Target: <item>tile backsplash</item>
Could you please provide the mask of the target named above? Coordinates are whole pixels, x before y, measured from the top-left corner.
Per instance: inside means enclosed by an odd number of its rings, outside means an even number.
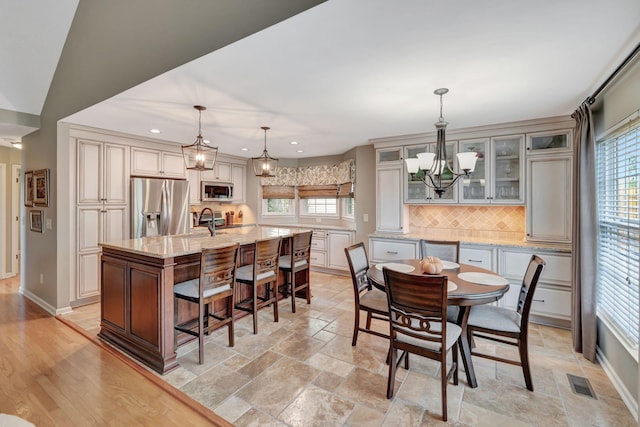
[[[525,206],[442,206],[421,205],[417,206],[409,206],[410,230],[427,229],[430,233],[439,232],[460,236],[464,235],[469,236],[495,235],[499,237],[512,238],[523,238],[525,230]]]

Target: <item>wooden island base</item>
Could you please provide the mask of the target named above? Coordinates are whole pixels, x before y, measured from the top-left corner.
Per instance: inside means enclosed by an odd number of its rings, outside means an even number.
[[[173,285],[177,283],[199,277],[201,247],[221,246],[237,242],[241,243],[239,258],[239,265],[246,265],[252,261],[255,240],[275,234],[284,237],[292,236],[288,229],[259,227],[252,232],[232,234],[228,236],[175,238],[170,236],[138,239],[111,244],[102,244],[101,265],[101,327],[98,337],[163,375],[179,366],[175,349]],[[197,318],[197,309],[184,301],[178,301],[178,321],[182,321]],[[250,294],[236,294],[236,300],[240,301],[249,298]],[[191,339],[187,334],[178,335],[178,343]],[[309,280],[308,269],[305,276],[297,280]],[[222,305],[214,307],[216,311],[225,309]]]

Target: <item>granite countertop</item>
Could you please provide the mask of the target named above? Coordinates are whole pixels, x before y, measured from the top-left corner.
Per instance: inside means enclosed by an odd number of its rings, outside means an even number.
[[[456,235],[450,232],[446,233],[437,232],[437,231],[420,230],[410,232],[405,234],[397,233],[387,233],[377,232],[369,235],[369,237],[378,238],[383,238],[412,241],[417,241],[421,239],[438,240],[458,240],[461,244],[470,245],[497,246],[519,247],[523,248],[532,249],[548,250],[565,253],[571,253],[571,245],[545,242],[530,242],[523,238],[518,238],[511,236],[506,236],[500,233],[482,232],[481,235]]]
[[[207,228],[188,234],[180,235],[145,237],[141,238],[100,243],[100,247],[113,249],[158,258],[167,258],[198,253],[204,248],[211,248],[222,247],[238,243],[242,245],[253,243],[257,240],[279,236],[287,237],[301,230],[282,227],[252,226],[225,229],[217,232],[215,236],[210,236]]]

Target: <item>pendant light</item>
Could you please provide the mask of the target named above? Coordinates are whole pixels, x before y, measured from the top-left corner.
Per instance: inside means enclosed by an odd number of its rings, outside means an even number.
[[[254,174],[259,177],[273,177],[275,176],[278,163],[278,159],[269,156],[267,151],[266,144],[266,134],[269,127],[264,126],[260,128],[264,130],[264,148],[263,152],[261,156],[252,158],[252,162],[254,170]]]
[[[210,146],[202,137],[201,126],[201,113],[207,108],[203,106],[197,105],[192,108],[198,110],[199,114],[198,122],[199,126],[198,135],[194,143],[190,145],[186,145],[182,146],[182,151],[186,169],[202,171],[213,170],[216,159],[217,158],[218,148]]]
[[[459,167],[463,173],[455,173],[452,169],[446,157],[446,144],[445,131],[448,124],[443,118],[442,109],[443,105],[442,100],[443,95],[450,91],[446,88],[440,88],[433,92],[440,97],[440,115],[439,120],[435,124],[437,132],[437,140],[435,153],[421,153],[417,154],[417,158],[406,158],[407,171],[411,176],[412,179],[418,179],[424,183],[427,187],[432,188],[440,199],[443,193],[449,188],[462,176],[467,176],[474,171],[478,153],[472,152],[457,153]],[[453,178],[443,180],[443,175],[451,176]],[[425,174],[418,174],[419,170]]]

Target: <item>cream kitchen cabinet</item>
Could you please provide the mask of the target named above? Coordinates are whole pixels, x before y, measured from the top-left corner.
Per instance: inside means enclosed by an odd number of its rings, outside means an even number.
[[[516,309],[518,300],[520,287],[528,264],[532,254],[536,254],[544,260],[546,264],[539,279],[533,298],[533,302],[531,310],[532,321],[568,328],[571,323],[571,308],[572,304],[571,291],[571,255],[565,252],[561,252],[520,248],[506,248],[499,248],[499,256],[500,274],[509,280],[511,286],[509,291],[500,302],[505,307]]]
[[[232,163],[217,160],[214,165],[213,170],[201,171],[201,180],[204,181],[232,182]]]
[[[77,210],[77,276],[76,299],[80,300],[92,297],[100,297],[100,264],[99,260],[101,250],[98,244],[102,242],[123,240],[128,238],[129,232],[129,218],[127,206],[79,206]]]
[[[200,177],[200,172],[196,170],[187,170],[187,178],[189,182],[189,204],[199,204],[201,200]]]
[[[475,169],[469,178],[461,178],[462,186],[461,194],[459,199],[460,203],[495,204],[524,204],[525,197],[524,190],[525,176],[524,157],[524,135],[512,135],[506,136],[460,141],[460,152],[473,151],[479,153]]]
[[[131,170],[132,175],[172,178],[187,178],[186,168],[182,154],[180,153],[167,152],[133,147],[131,150],[132,161]]]
[[[84,140],[77,140],[77,204],[82,205],[124,205],[128,203],[129,199],[129,147],[113,144]]]
[[[544,156],[528,156],[527,161],[527,193],[526,216],[526,238],[530,241],[536,241],[560,243],[570,243],[572,228],[572,156],[568,154],[552,154]]]
[[[378,166],[376,169],[376,229],[379,231],[394,232],[398,232],[402,233],[408,225],[407,211],[403,203],[403,198],[402,194],[404,170],[402,163],[398,163],[392,165]]]
[[[328,257],[327,267],[331,269],[344,270],[348,272],[349,268],[344,249],[353,244],[355,233],[351,231],[344,231],[331,230],[327,231]]]
[[[245,203],[245,186],[246,166],[238,164],[231,164],[231,181],[233,184],[233,194],[232,203],[236,204],[240,204]]]
[[[369,261],[373,263],[392,261],[404,259],[416,259],[420,257],[419,241],[406,239],[394,239],[375,237],[371,237],[369,240]]]
[[[326,267],[326,250],[327,246],[326,241],[326,232],[323,230],[314,230],[312,236],[310,256],[310,263],[311,267],[318,267],[322,268]]]

